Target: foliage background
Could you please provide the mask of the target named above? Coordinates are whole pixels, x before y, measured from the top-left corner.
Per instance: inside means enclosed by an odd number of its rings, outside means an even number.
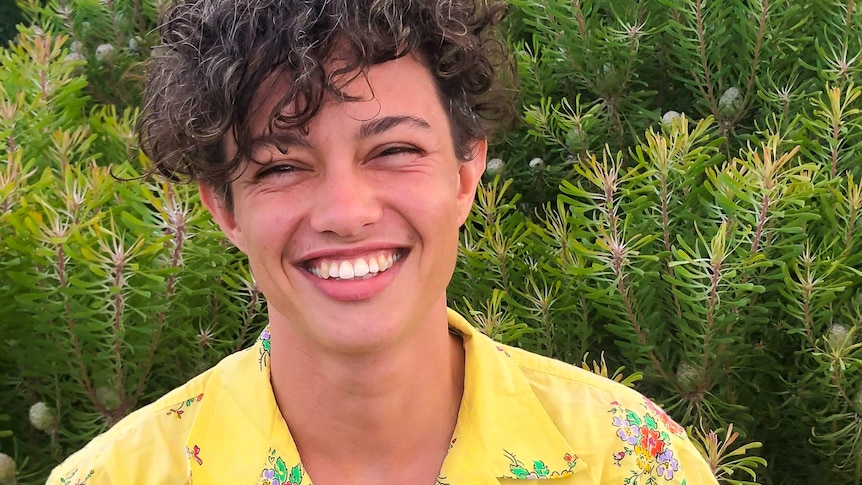
[[[722,480],[755,480],[759,483],[859,483],[862,479],[862,377],[857,330],[862,310],[859,217],[862,205],[859,177],[862,13],[853,1],[736,0],[722,3],[696,0],[546,1],[511,0],[512,12],[505,30],[518,63],[520,124],[499,140],[475,209],[464,232],[460,262],[450,289],[451,303],[497,339],[575,363],[599,360],[598,372],[642,373],[637,388],[660,402],[701,441]],[[0,451],[16,458],[19,483],[41,483],[51,466],[119,418],[248,343],[263,322],[262,301],[240,255],[225,242],[188,188],[135,178],[145,160],[134,146],[134,125],[142,75],[160,3],[154,0],[22,2],[28,28],[0,56],[0,302],[0,419]],[[44,401],[52,414],[37,430],[27,417],[31,406]],[[770,463],[764,469],[751,453]]]

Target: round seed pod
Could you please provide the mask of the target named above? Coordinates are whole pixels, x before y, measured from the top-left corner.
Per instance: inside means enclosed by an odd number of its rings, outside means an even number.
[[[0,453],[0,484],[14,484],[17,473],[17,466],[12,457],[4,453]]]
[[[45,403],[40,401],[31,406],[29,410],[29,419],[32,425],[38,430],[46,432],[51,432],[56,429],[57,419],[54,413]]]

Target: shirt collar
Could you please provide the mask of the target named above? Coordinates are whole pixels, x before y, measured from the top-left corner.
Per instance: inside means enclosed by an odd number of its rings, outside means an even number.
[[[495,342],[475,329],[457,312],[448,310],[448,325],[463,337],[465,352],[465,389],[451,448],[444,462],[440,482],[445,483],[497,483],[496,478],[523,479],[549,479],[567,476],[585,469],[586,465],[577,456],[574,449],[562,435],[533,391],[529,382],[508,348]]]
[[[527,479],[564,477],[586,468],[550,417],[507,347],[498,344],[476,330],[458,313],[448,310],[448,326],[462,337],[465,350],[465,386],[453,440],[441,471],[439,484],[498,484],[497,478]],[[225,359],[219,371],[212,374],[186,446],[193,483],[258,483],[261,477],[278,477],[280,483],[296,485],[309,483],[301,464],[297,448],[277,407],[269,378],[269,329],[265,328],[254,346]],[[232,455],[213,452],[225,448],[245,450]],[[249,455],[261,457],[259,462],[248,462]]]
[[[267,326],[253,346],[229,357],[219,364],[218,372],[213,372],[207,385],[205,398],[190,432],[186,446],[192,483],[205,484],[230,483],[281,483],[287,485],[308,485],[308,480],[300,464],[298,452],[276,404],[270,381],[270,334]],[[243,450],[231,453],[223,450]]]

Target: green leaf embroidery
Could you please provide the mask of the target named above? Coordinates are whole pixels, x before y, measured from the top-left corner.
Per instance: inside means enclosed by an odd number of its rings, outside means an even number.
[[[651,429],[657,429],[657,423],[653,417],[649,414],[647,414],[644,419],[647,427]]]
[[[281,483],[285,482],[287,477],[287,473],[286,464],[280,456],[276,461],[274,468],[275,476]]]
[[[542,461],[534,461],[534,468],[536,475],[540,478],[546,477],[550,474],[550,470],[548,468]]]
[[[289,476],[288,483],[292,485],[300,485],[302,481],[302,473],[300,465],[297,465],[292,468]]]
[[[627,420],[633,425],[637,426],[641,426],[643,423],[641,419],[632,411],[631,410],[627,410],[626,415]]]
[[[525,468],[521,466],[511,466],[510,469],[514,476],[519,479],[524,479],[528,477],[529,475],[529,471]]]

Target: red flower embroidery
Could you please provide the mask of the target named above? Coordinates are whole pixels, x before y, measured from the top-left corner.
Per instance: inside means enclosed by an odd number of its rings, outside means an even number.
[[[641,436],[640,445],[654,458],[658,456],[662,451],[664,447],[664,444],[658,431],[649,428],[645,426],[640,427]]]

